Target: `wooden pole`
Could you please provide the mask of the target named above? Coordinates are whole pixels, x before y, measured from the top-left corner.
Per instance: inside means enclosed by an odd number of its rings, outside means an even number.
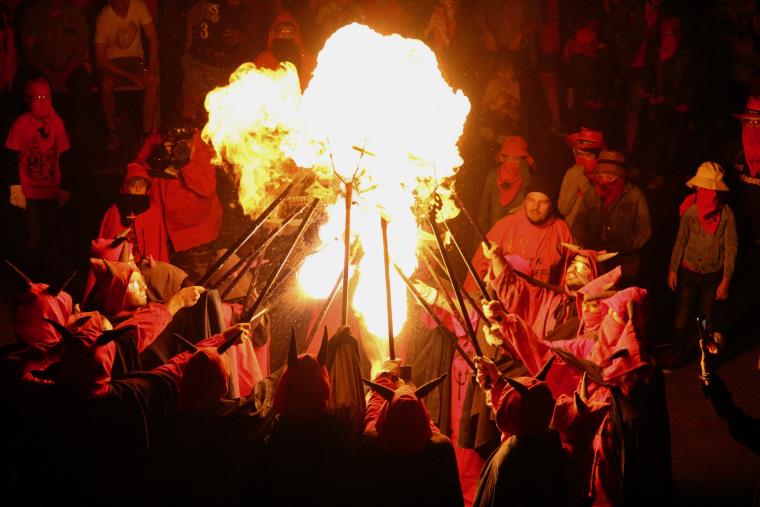
[[[388,248],[387,227],[388,223],[382,216],[380,220],[381,224],[383,247],[383,252],[384,268],[386,295],[387,316],[388,334],[389,358],[395,361],[395,353],[394,336],[392,312],[392,300],[390,276],[390,264]]]

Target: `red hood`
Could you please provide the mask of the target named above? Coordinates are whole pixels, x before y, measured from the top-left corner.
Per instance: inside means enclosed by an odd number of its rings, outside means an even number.
[[[590,282],[576,292],[576,307],[578,316],[583,320],[578,334],[585,332],[592,331],[595,329],[584,325],[583,318],[582,303],[585,297],[598,297],[604,293],[606,287],[611,284],[614,286],[619,280],[622,274],[621,267],[617,266],[616,268],[602,275],[595,278]],[[599,309],[603,316],[607,310]]]
[[[220,402],[225,396],[228,390],[228,385],[230,374],[227,362],[218,352],[216,347],[207,347],[197,350],[188,361],[183,374],[178,402],[179,410],[185,412],[202,412],[211,408]]]
[[[116,352],[116,344],[112,341],[104,345],[97,345],[96,341],[103,332],[106,320],[97,312],[88,312],[84,314],[72,315],[68,328],[71,333],[71,337],[64,337],[60,363],[61,367],[61,382],[66,385],[76,390],[86,397],[98,397],[106,395],[109,391],[111,372]],[[79,326],[75,325],[76,320],[88,314],[91,318]]]
[[[275,38],[275,31],[278,26],[282,24],[292,24],[295,28],[295,34],[293,39],[297,46],[303,51],[303,43],[299,24],[293,16],[287,11],[282,11],[277,14],[272,23],[269,30],[267,44],[267,48],[271,51]]]
[[[579,451],[590,450],[594,437],[609,409],[609,403],[597,401],[583,401],[578,393],[570,396],[563,394],[558,397],[554,410],[551,426],[559,432],[563,442],[572,451]]]
[[[508,384],[500,394],[496,418],[497,427],[505,434],[522,436],[542,433],[549,427],[554,407],[555,401],[547,384],[532,377],[519,377],[512,379],[524,387],[524,392],[520,392]]]
[[[147,167],[144,162],[135,162],[137,161],[127,164],[127,170],[123,182],[121,190],[122,193],[128,193],[127,186],[127,181],[133,178],[141,178],[147,181],[148,187],[148,194],[149,192],[152,180],[148,173]]]
[[[330,396],[330,385],[328,372],[324,366],[320,365],[316,358],[310,355],[303,354],[297,357],[297,363],[292,367],[288,367],[282,376],[275,396],[274,409],[278,413],[303,419],[313,419],[323,414],[327,409]]]
[[[139,271],[134,265],[129,263],[104,261],[99,259],[91,259],[91,267],[95,273],[96,283],[95,282],[97,303],[107,316],[115,316],[124,313],[125,307],[125,302],[129,281],[132,274]]]
[[[14,331],[19,341],[42,349],[47,348],[59,342],[61,338],[60,334],[45,319],[49,319],[64,325],[71,314],[72,308],[72,297],[67,293],[62,291],[56,296],[47,292],[48,285],[35,283],[29,286],[29,290],[21,294],[17,300],[14,324]]]
[[[392,400],[384,404],[379,415],[375,426],[380,440],[386,449],[395,454],[409,454],[417,452],[425,446],[432,435],[430,416],[424,402],[417,397],[413,388],[408,385],[402,385],[395,390],[395,394]]]
[[[639,316],[643,313],[638,307],[646,295],[646,290],[637,287],[633,287],[618,292],[615,296],[608,298],[604,303],[610,311],[604,318],[600,327],[600,334],[596,345],[589,355],[590,360],[604,366],[604,380],[609,381],[616,379],[648,363],[642,356],[639,339],[636,332],[637,327],[634,321],[629,318],[628,303],[634,303],[634,313]],[[610,357],[623,350],[628,351],[610,361]]]

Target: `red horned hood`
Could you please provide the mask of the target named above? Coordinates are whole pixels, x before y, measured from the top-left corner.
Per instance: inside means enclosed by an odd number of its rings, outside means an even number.
[[[548,385],[544,382],[532,377],[518,377],[508,380],[508,384],[501,393],[496,416],[497,427],[504,433],[511,435],[523,436],[543,433],[548,429],[551,419],[555,403],[554,399]]]
[[[209,409],[222,400],[227,392],[230,374],[227,362],[219,353],[216,347],[207,347],[197,350],[189,360],[183,374],[178,403],[179,409],[184,412],[201,412]]]
[[[64,325],[71,314],[72,308],[72,298],[68,293],[61,291],[57,293],[46,284],[32,283],[28,289],[18,297],[14,323],[14,331],[20,342],[40,348],[45,349],[59,342],[61,337],[58,331],[44,319],[49,319],[58,323]]]
[[[95,285],[97,293],[97,302],[106,315],[111,316],[119,315],[125,311],[125,303],[130,279],[132,274],[139,271],[134,264],[122,262],[114,262],[97,259],[91,259],[91,265],[94,272],[96,281]]]
[[[328,373],[324,365],[320,364],[312,355],[302,354],[296,360],[294,364],[289,361],[289,365],[281,378],[275,397],[274,406],[275,411],[283,415],[304,419],[313,419],[323,414],[327,410],[330,393],[330,385]]]

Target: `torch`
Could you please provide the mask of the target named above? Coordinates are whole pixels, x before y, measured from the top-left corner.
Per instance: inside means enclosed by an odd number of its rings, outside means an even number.
[[[289,248],[284,258],[272,272],[258,297],[251,308],[246,314],[242,321],[249,320],[256,312],[284,267],[290,258],[296,246],[299,242],[320,200],[315,197],[310,205],[296,234],[294,239]]]
[[[384,268],[386,295],[388,334],[389,356],[390,360],[395,360],[394,334],[393,330],[392,311],[392,301],[390,275],[390,265],[388,247],[387,228],[388,222],[383,216],[380,219],[381,224],[383,247]]]
[[[232,255],[236,253],[258,230],[261,226],[271,214],[292,190],[295,185],[303,180],[304,175],[300,174],[284,189],[256,219],[246,232],[233,243],[222,256],[213,263],[199,280],[197,285],[203,286],[216,274]]]

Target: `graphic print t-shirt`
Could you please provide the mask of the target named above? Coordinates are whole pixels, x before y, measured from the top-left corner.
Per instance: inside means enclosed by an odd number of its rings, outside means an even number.
[[[49,125],[47,133],[43,123],[35,118],[29,113],[25,113],[16,120],[10,130],[5,147],[18,153],[18,164],[19,176],[23,192],[27,199],[57,199],[61,178],[59,163],[59,155],[68,150],[70,146],[63,122],[57,114],[53,112],[48,119]]]
[[[132,57],[143,58],[144,54],[141,39],[142,27],[154,22],[145,4],[142,0],[130,0],[130,5],[126,17],[122,18],[116,14],[110,4],[104,7],[97,18],[94,43],[106,45],[106,56],[109,60],[117,58]]]

